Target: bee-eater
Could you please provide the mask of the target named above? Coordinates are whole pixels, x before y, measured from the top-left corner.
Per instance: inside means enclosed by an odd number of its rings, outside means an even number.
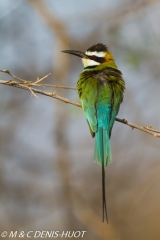
[[[78,93],[80,100],[90,131],[92,137],[95,138],[95,146],[94,157],[95,161],[101,165],[102,169],[102,220],[104,223],[104,214],[108,223],[105,190],[105,168],[108,163],[112,161],[111,149],[110,142],[111,133],[114,122],[119,110],[121,103],[123,99],[123,95],[125,87],[125,83],[122,77],[122,73],[118,69],[115,63],[113,56],[108,49],[104,44],[99,43],[94,45],[87,49],[85,53],[80,51],[70,50],[65,50],[61,52],[75,55],[81,58],[84,66],[84,70],[80,74],[77,84]]]

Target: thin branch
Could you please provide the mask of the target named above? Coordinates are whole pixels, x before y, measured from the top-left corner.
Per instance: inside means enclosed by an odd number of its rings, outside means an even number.
[[[44,87],[49,87],[58,88],[65,89],[76,90],[76,88],[75,87],[63,86],[48,84],[41,84],[29,83],[26,85],[31,86]]]
[[[160,139],[160,134],[157,133],[160,133],[160,131],[158,130],[157,130],[143,126],[139,126],[135,124],[131,123],[124,119],[122,119],[116,118],[116,121],[120,122],[129,126],[133,129],[137,129],[139,130],[147,133],[154,136],[156,138],[158,138],[159,137]]]
[[[66,98],[64,98],[56,94],[56,92],[48,92],[33,88],[29,87],[24,84],[18,83],[14,81],[9,80],[9,81],[4,80],[0,80],[0,84],[16,87],[16,88],[20,88],[24,90],[30,91],[32,94],[33,95],[35,96],[35,92],[36,93],[50,97],[57,99],[66,103],[68,103],[74,105],[78,107],[82,107],[81,106],[80,104],[70,100]]]
[[[46,84],[37,84],[41,81],[47,78],[50,74],[48,74],[45,76],[41,78],[36,78],[38,79],[34,82],[29,81],[19,78],[12,74],[11,74],[9,70],[0,70],[0,72],[6,73],[10,75],[10,76],[19,81],[5,80],[0,80],[0,84],[11,86],[13,87],[20,88],[24,90],[30,91],[32,95],[38,98],[38,97],[36,94],[36,93],[50,97],[57,99],[66,103],[68,103],[81,108],[82,107],[81,104],[62,97],[56,94],[56,92],[48,92],[33,88],[29,86],[46,87],[54,87],[68,89],[76,90],[76,88],[69,87],[65,86],[52,85]],[[139,130],[147,133],[154,136],[156,138],[160,138],[160,130],[158,130],[152,129],[152,126],[146,126],[148,127],[143,126],[139,126],[135,124],[131,123],[124,119],[122,119],[116,118],[116,121],[120,122],[129,126],[133,129],[137,129]]]
[[[37,79],[35,83],[37,84],[38,83],[41,81],[42,81],[47,78],[47,77],[51,75],[51,73],[48,73],[48,74],[41,78],[37,77]]]
[[[10,72],[9,70],[0,70],[0,72],[6,73],[15,79],[20,81],[25,82],[27,80],[22,79],[17,77],[11,73]]]
[[[158,130],[152,129],[152,126],[143,127],[146,129],[149,130],[151,129],[151,131],[156,133],[160,133],[160,130]]]
[[[25,80],[18,77],[14,75],[8,70],[0,70],[0,72],[6,73],[16,80],[24,82],[22,83],[28,86],[46,87],[50,87],[57,88],[65,89],[76,90],[76,88],[74,87],[64,86],[49,84],[37,84],[40,82],[45,79],[51,75],[51,73],[48,73],[48,74],[41,78],[37,77],[37,80],[34,82]],[[3,81],[5,80],[1,80],[1,83],[1,84],[5,84],[2,81]]]

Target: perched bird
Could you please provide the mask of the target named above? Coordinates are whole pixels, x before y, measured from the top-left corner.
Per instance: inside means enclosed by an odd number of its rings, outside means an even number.
[[[106,202],[105,187],[105,168],[108,163],[112,161],[112,156],[111,151],[110,140],[112,128],[121,103],[123,99],[123,95],[125,87],[125,83],[122,77],[122,73],[118,69],[115,63],[113,56],[105,45],[101,43],[97,43],[99,44],[94,45],[87,49],[86,53],[82,52],[73,50],[65,50],[61,52],[75,55],[81,58],[84,66],[84,70],[80,74],[77,84],[78,93],[81,103],[90,131],[92,137],[95,137],[95,146],[94,157],[95,161],[101,165],[102,169],[102,220],[104,223],[104,216],[106,216],[107,223],[108,221]]]

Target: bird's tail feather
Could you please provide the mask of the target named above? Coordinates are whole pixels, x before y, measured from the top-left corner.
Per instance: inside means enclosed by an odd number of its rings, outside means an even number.
[[[105,187],[105,167],[106,167],[108,163],[112,161],[111,150],[109,133],[108,128],[109,125],[107,119],[106,115],[109,115],[104,112],[99,111],[99,117],[98,128],[96,133],[95,148],[95,161],[101,165],[102,169],[102,220],[104,223],[104,216],[106,216],[106,219],[108,223],[107,208],[106,200]]]
[[[105,172],[104,153],[103,137],[103,129],[100,129],[100,135],[102,143],[101,146],[101,150],[102,166],[102,220],[104,223],[104,217],[106,216],[107,223],[108,223],[108,219],[107,208],[106,200],[105,185]]]
[[[110,140],[108,131],[103,129],[104,128],[98,128],[98,131],[96,133],[95,146],[95,150],[94,157],[96,162],[102,166],[102,161],[104,166],[105,167],[106,167],[108,163],[112,162],[112,156],[111,151]],[[103,152],[103,156],[102,158],[102,154]],[[103,150],[102,148],[103,146]]]

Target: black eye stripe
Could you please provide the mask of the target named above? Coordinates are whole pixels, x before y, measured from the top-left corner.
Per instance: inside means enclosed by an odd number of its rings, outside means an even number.
[[[97,59],[97,56],[94,55],[90,57],[92,57],[92,59]]]
[[[105,62],[105,58],[103,57],[99,57],[94,55],[92,56],[88,56],[88,58],[97,62],[101,63]]]

